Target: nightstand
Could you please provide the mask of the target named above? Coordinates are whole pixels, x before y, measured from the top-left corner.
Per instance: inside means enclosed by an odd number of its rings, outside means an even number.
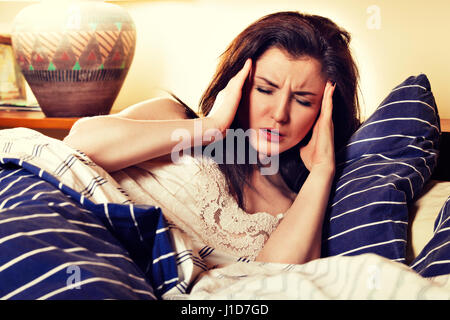
[[[18,127],[24,127],[33,129],[41,132],[44,134],[57,139],[63,139],[69,132],[72,125],[80,118],[47,118],[41,111],[0,111],[0,129],[4,129]]]
[[[444,132],[449,133],[450,133],[450,118],[448,119],[440,119],[441,126],[441,130],[444,134]]]

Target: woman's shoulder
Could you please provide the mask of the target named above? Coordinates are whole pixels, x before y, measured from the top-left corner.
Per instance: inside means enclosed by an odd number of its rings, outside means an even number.
[[[134,105],[128,107],[113,115],[112,116],[124,117],[125,118],[137,120],[163,120],[186,119],[198,116],[184,104],[169,97],[159,97],[140,102]]]

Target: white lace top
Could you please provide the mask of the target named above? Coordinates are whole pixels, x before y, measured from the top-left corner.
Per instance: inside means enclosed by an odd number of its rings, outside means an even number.
[[[137,204],[151,204],[161,207],[163,213],[167,220],[175,225],[188,235],[197,245],[200,250],[206,246],[214,248],[215,256],[220,255],[235,261],[240,258],[254,260],[268,238],[278,225],[283,215],[274,216],[265,212],[249,214],[239,208],[238,204],[228,191],[225,178],[213,159],[205,158],[196,158],[185,155],[179,163],[158,163],[153,160],[113,173],[114,177]]]

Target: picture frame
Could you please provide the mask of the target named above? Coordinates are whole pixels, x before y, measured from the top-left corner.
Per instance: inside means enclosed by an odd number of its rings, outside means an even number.
[[[25,108],[27,111],[37,107],[35,103],[31,103],[33,99],[28,99],[27,85],[18,65],[15,60],[12,46],[11,35],[0,35],[0,110],[5,109],[20,109]]]

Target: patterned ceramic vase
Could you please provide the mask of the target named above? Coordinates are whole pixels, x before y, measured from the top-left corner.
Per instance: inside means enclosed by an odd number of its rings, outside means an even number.
[[[32,5],[25,8],[18,14],[13,23],[12,42],[15,57],[44,114],[49,117],[78,117],[108,114],[121,88],[134,56],[136,37],[135,25],[127,12],[119,6],[96,1],[62,2],[53,1]]]

